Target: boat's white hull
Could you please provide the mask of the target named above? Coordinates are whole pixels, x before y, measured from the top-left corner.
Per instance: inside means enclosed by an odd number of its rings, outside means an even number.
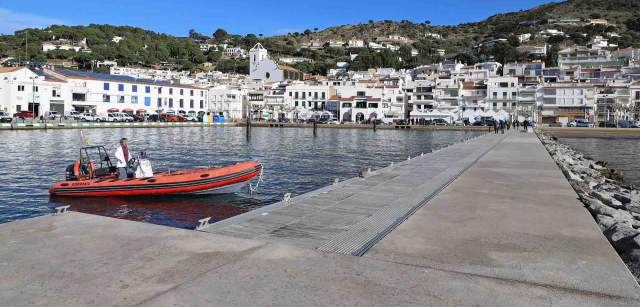
[[[248,181],[243,181],[245,182],[241,182],[237,183],[214,188],[210,189],[191,192],[187,193],[182,193],[184,194],[195,195],[204,195],[223,194],[227,194],[236,193],[242,190],[247,185]]]

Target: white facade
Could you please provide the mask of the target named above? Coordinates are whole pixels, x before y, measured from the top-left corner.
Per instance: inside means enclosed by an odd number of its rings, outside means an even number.
[[[62,70],[56,71],[44,71],[37,74],[25,67],[14,72],[0,73],[0,86],[1,108],[11,113],[33,109],[34,103],[37,114],[43,114],[48,111],[57,111],[61,113],[67,113],[72,110],[97,114],[105,114],[111,109],[130,112],[143,111],[147,113],[172,111],[177,112],[182,111],[186,112],[191,111],[199,112],[208,110],[208,92],[203,89],[194,87],[155,82],[150,80],[118,79],[105,74],[86,74],[79,72]]]
[[[246,94],[246,90],[237,88],[234,88],[227,85],[220,85],[209,89],[208,93],[209,103],[208,110],[216,115],[221,115],[230,120],[237,121],[246,118],[247,108],[245,101]]]

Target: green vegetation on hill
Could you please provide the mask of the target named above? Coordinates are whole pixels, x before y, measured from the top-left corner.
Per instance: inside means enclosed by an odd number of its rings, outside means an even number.
[[[212,67],[223,72],[248,72],[248,60],[225,57],[221,50],[200,51],[200,43],[218,44],[222,43],[247,49],[260,42],[276,57],[307,57],[313,61],[293,65],[303,71],[323,74],[339,62],[348,62],[352,70],[383,66],[401,68],[408,68],[437,62],[443,59],[438,53],[438,49],[445,49],[447,58],[453,58],[469,64],[490,59],[502,62],[527,60],[527,55],[518,52],[518,35],[528,33],[532,35],[530,41],[524,44],[548,44],[550,52],[546,60],[548,64],[554,65],[557,51],[566,46],[587,44],[595,35],[609,37],[609,42],[620,47],[640,47],[640,0],[571,0],[563,2],[547,4],[523,11],[494,15],[483,21],[452,26],[433,26],[429,20],[419,23],[403,20],[399,22],[388,20],[332,27],[320,31],[316,28],[279,36],[265,37],[261,34],[233,35],[222,29],[215,30],[210,36],[190,30],[188,37],[177,37],[133,27],[104,25],[72,26],[53,26],[43,29],[26,29],[18,31],[13,35],[0,35],[0,57],[9,56],[22,59],[28,54],[28,60],[38,62],[56,59],[61,60],[74,60],[81,69],[93,69],[95,61],[114,60],[121,65],[133,65],[152,66],[158,64],[177,65],[183,69],[196,70]],[[347,48],[345,44],[352,39],[362,40],[367,44],[390,35],[399,35],[411,40],[408,44],[390,42],[400,48],[396,51],[385,50],[377,51],[367,48]],[[42,42],[64,39],[77,43],[85,39],[92,52],[56,51],[42,52]],[[607,19],[608,25],[593,25],[583,22],[578,25],[554,25],[547,23],[548,19],[577,19],[584,21],[591,19]],[[537,34],[543,29],[556,29],[564,32],[567,36],[544,38]],[[507,39],[488,46],[479,46],[488,39]],[[329,47],[328,41],[345,43],[344,47]],[[115,35],[124,38],[118,43],[111,41]],[[308,48],[313,42],[325,45]],[[214,66],[203,66],[207,61]],[[350,54],[359,54],[353,60]],[[29,43],[25,52],[25,40]]]

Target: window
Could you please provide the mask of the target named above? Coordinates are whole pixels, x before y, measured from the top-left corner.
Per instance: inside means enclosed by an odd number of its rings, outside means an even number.
[[[108,91],[110,88],[110,84],[108,83],[104,83],[103,85],[103,89],[106,91]]]
[[[194,108],[194,101],[192,98],[190,101],[190,108]]]
[[[184,99],[180,99],[179,102],[179,107],[182,108],[184,107]]]
[[[267,71],[265,75],[266,79],[269,79],[270,77],[270,73],[268,72]]]
[[[200,109],[203,109],[204,107],[204,101],[202,100],[200,100],[199,105]]]
[[[357,93],[357,97],[365,97],[366,93],[365,95],[365,91],[358,91]]]
[[[162,87],[158,87],[158,94],[162,94]]]
[[[298,107],[299,106],[299,102],[297,101],[295,101],[295,106]]]
[[[295,97],[293,98],[298,99],[299,97],[299,93],[297,92],[295,92]]]
[[[150,90],[151,92],[150,86],[145,86],[145,93],[150,93]]]
[[[118,96],[118,103],[125,103],[125,97],[123,96]]]
[[[162,100],[163,99],[159,98],[157,100],[157,107],[162,107]]]
[[[173,95],[173,88],[169,88],[169,94],[172,95]]]
[[[497,99],[497,92],[493,92],[493,98],[496,99]]]
[[[133,104],[137,104],[138,102],[138,96],[132,96],[131,99],[131,103]]]
[[[133,93],[137,92],[137,85],[132,85],[132,92],[135,92]]]
[[[306,97],[306,92],[302,92],[302,99],[305,99]]]
[[[342,103],[342,107],[345,108],[351,108],[352,104],[350,103]]]
[[[326,99],[326,95],[324,91],[323,93],[322,91],[321,96],[322,99]]]
[[[24,85],[18,85],[18,91],[24,91],[25,88]]]
[[[52,89],[52,97],[61,97],[60,91],[56,89]]]
[[[184,90],[182,89],[180,89],[180,95],[184,95]]]
[[[289,92],[289,96],[292,97],[293,92]],[[639,93],[640,93],[640,92],[639,91]]]
[[[124,84],[118,84],[118,91],[123,92],[124,90]]]
[[[169,98],[169,107],[172,108],[173,108],[173,98]],[[172,90],[170,88],[170,94]]]
[[[78,93],[73,93],[72,96],[72,101],[86,101],[86,94]]]
[[[305,101],[302,101],[302,107],[306,107],[306,102]],[[303,93],[304,94],[304,93]],[[303,95],[304,96],[304,95]]]
[[[150,106],[151,104],[151,97],[144,97],[144,105],[146,106]]]
[[[378,108],[378,103],[369,103],[368,107],[371,108]]]
[[[110,101],[110,96],[106,94],[103,94],[103,96],[102,101],[106,103],[109,103]]]
[[[38,86],[34,86],[33,89],[34,92],[38,92],[39,90]]]
[[[194,94],[194,90],[190,90],[190,96],[193,96]]]
[[[204,91],[200,91],[200,97],[204,97]]]
[[[502,104],[503,107],[506,107],[507,105],[506,101],[505,103],[504,101]]]

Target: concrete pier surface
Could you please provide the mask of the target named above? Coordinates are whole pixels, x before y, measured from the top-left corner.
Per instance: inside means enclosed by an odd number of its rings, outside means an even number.
[[[538,139],[532,134],[512,132],[505,135],[487,135],[450,147],[461,155],[438,167],[433,155],[452,152],[445,149],[373,174],[292,199],[286,206],[278,204],[201,231],[193,231],[71,212],[56,216],[45,216],[0,225],[0,302],[7,306],[45,305],[50,306],[131,306],[276,305],[299,306],[313,305],[496,306],[640,306],[640,287],[602,234]],[[364,256],[355,256],[327,242],[361,242],[377,229],[383,233],[363,250]],[[383,201],[372,198],[357,204],[348,202],[368,188],[375,190]],[[338,222],[329,219],[306,232],[293,231],[311,223],[313,216],[334,217]],[[282,220],[288,209],[305,211],[293,224]],[[323,200],[330,204],[324,209],[313,205],[313,200]],[[275,217],[261,228],[257,227],[259,218]],[[385,197],[381,182],[386,182],[392,197]],[[419,183],[409,192],[404,190],[405,183]],[[399,210],[392,210],[383,204],[398,204]],[[279,223],[298,227],[273,228]],[[341,202],[345,217],[340,219]],[[337,201],[332,196],[345,197]]]

